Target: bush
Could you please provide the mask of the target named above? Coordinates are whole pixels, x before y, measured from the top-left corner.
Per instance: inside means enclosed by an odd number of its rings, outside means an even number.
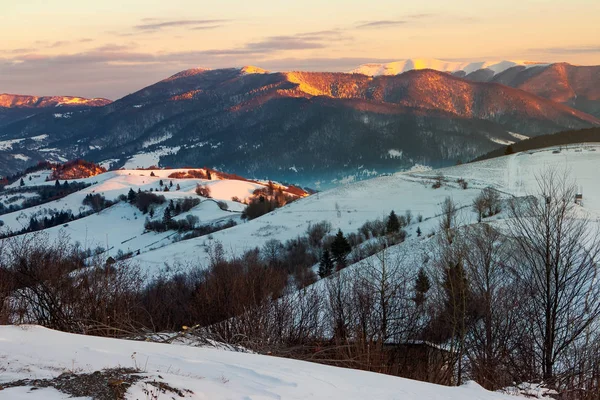
[[[434,182],[432,185],[432,188],[435,189],[441,188],[442,185],[444,180],[444,175],[440,173],[436,175]]]
[[[330,222],[325,220],[314,224],[310,224],[307,229],[306,233],[308,238],[309,244],[313,247],[320,247],[323,239],[327,234],[331,231],[332,227]]]
[[[148,212],[151,205],[160,205],[166,202],[166,198],[162,195],[157,195],[151,192],[138,192],[135,201],[135,205],[141,212],[145,214]]]
[[[359,229],[359,232],[363,235],[365,239],[369,239],[379,237],[385,235],[386,231],[386,223],[380,219],[365,222]]]
[[[178,172],[174,172],[168,175],[168,178],[178,179],[182,179],[186,178],[186,173],[182,171],[176,171]]]
[[[196,198],[193,198],[188,196],[183,199],[178,201],[177,203],[180,207],[182,213],[190,211],[192,208],[200,204],[200,199]]]
[[[485,217],[489,217],[499,213],[501,210],[501,201],[499,193],[495,189],[488,187],[483,189],[479,195],[473,200],[473,210],[477,213],[478,217],[478,221],[481,221]]]
[[[86,195],[82,203],[91,207],[94,212],[99,212],[104,209],[113,205],[114,204],[112,201],[106,200],[106,198],[100,194],[93,194],[89,193],[91,194]]]
[[[210,188],[206,185],[202,185],[198,184],[196,188],[196,194],[203,197],[208,198],[212,197],[211,196],[211,193]]]

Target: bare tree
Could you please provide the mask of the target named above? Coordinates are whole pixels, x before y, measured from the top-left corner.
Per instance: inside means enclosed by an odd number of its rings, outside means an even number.
[[[465,229],[464,237],[465,265],[472,293],[477,305],[478,320],[470,329],[467,339],[467,354],[471,363],[472,378],[488,389],[493,390],[508,386],[513,382],[513,376],[508,370],[508,357],[513,351],[511,343],[514,331],[517,327],[518,313],[514,299],[516,295],[516,277],[506,265],[509,255],[505,236],[488,224],[479,224]]]
[[[451,244],[453,237],[453,230],[456,224],[457,207],[451,197],[446,197],[444,201],[441,206],[441,212],[440,229],[445,236],[447,241]]]
[[[527,316],[532,322],[532,336],[537,351],[536,356],[546,382],[555,383],[557,376],[556,365],[596,321],[600,313],[600,286],[597,282],[597,262],[600,249],[600,244],[597,226],[583,210],[576,210],[574,202],[575,186],[568,173],[550,167],[537,176],[538,195],[521,201],[515,200],[510,203],[510,233],[514,240],[514,267],[521,282],[523,298],[521,305],[527,312]]]
[[[501,201],[499,192],[494,189],[490,187],[485,187],[481,192],[473,201],[473,211],[477,212],[478,218],[478,222],[481,222],[482,218],[491,216],[496,214],[501,211]]]

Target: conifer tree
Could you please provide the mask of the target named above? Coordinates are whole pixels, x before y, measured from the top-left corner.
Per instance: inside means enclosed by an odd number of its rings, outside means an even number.
[[[172,216],[171,211],[169,207],[167,207],[164,212],[163,219],[163,223],[167,225],[172,221]]]
[[[25,183],[23,179],[21,178],[20,182],[20,186],[25,186]]]
[[[425,302],[427,293],[431,287],[431,283],[424,269],[420,268],[414,285],[415,295],[414,299],[413,299],[417,306],[421,306]]]
[[[333,271],[334,266],[334,262],[331,257],[330,253],[328,249],[325,249],[322,254],[319,264],[319,268],[318,273],[321,278],[324,278],[330,275]]]
[[[332,257],[336,264],[338,270],[344,268],[346,263],[346,258],[347,254],[351,251],[351,247],[348,241],[345,237],[340,228],[331,245],[331,253]]]
[[[392,210],[388,218],[386,228],[386,232],[387,234],[391,234],[398,233],[400,229],[400,222],[398,217],[393,210]]]
[[[416,231],[418,237],[421,237],[422,233],[421,229],[420,228],[419,226]]]
[[[56,188],[60,187],[60,183],[58,179],[55,181],[55,187],[58,187]]]
[[[129,191],[127,197],[129,202],[131,203],[135,202],[137,195],[133,190],[131,187]]]

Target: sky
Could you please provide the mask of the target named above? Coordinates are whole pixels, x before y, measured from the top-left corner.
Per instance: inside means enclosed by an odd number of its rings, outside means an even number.
[[[410,58],[430,58],[471,61],[494,60],[524,60],[544,62],[566,62],[582,65],[600,65],[600,0],[499,0],[493,1],[453,0],[425,0],[408,2],[396,0],[222,0],[216,1],[194,0],[0,0],[0,93],[40,95],[69,95],[117,99],[185,69],[198,67],[215,68],[254,65],[270,70],[348,71],[363,63],[395,61]]]

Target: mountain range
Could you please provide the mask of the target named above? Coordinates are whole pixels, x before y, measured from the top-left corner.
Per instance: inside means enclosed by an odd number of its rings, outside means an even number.
[[[433,59],[410,59],[384,64],[364,64],[349,72],[373,76],[386,75],[395,75],[412,70],[432,69],[447,72],[459,77],[474,81],[499,83],[511,87],[520,89],[557,102],[562,103],[600,118],[600,66],[577,66],[566,63],[544,63],[525,61],[492,61],[470,62],[451,62]]]
[[[251,177],[266,178],[313,186],[326,186],[424,165],[438,167],[468,160],[507,144],[526,138],[566,130],[600,126],[600,67],[580,67],[567,64],[531,64],[523,62],[487,62],[468,64],[405,61],[392,67],[359,67],[352,73],[296,72],[269,72],[256,67],[186,70],[113,102],[103,99],[53,100],[10,100],[0,101],[0,174],[11,174],[41,160],[60,161],[81,157],[113,167],[146,167],[153,163],[172,167],[207,166]]]

